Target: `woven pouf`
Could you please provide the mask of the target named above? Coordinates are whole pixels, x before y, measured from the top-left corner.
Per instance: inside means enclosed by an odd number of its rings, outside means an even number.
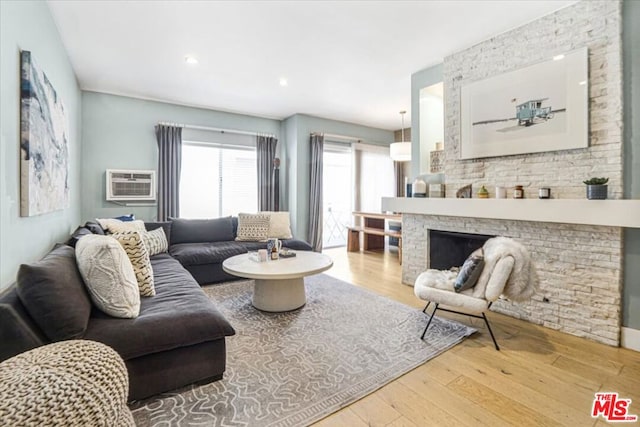
[[[123,360],[113,349],[97,342],[82,340],[73,340],[50,344],[23,353],[0,363],[0,419],[3,425],[28,426],[74,425],[79,426],[135,426],[132,415],[126,403],[128,392],[128,375]]]

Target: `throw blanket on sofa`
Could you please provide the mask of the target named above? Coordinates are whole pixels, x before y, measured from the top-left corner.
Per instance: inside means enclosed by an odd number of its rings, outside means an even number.
[[[538,277],[536,269],[526,248],[518,242],[510,238],[502,237],[495,237],[487,241],[483,246],[485,265],[476,287],[480,285],[484,288],[497,263],[502,259],[508,257],[513,257],[514,261],[514,265],[503,291],[503,295],[507,298],[514,301],[523,301],[528,299],[536,293],[538,285]]]

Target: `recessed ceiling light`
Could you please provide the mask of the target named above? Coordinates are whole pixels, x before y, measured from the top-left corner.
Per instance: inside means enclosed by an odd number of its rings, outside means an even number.
[[[579,85],[586,85],[587,83],[587,81],[581,81],[580,80]]]
[[[557,55],[553,57],[553,61],[554,59],[555,61],[564,59],[565,55],[561,54],[559,55]]]
[[[198,60],[195,57],[188,55],[186,56],[185,57],[185,62],[190,65],[194,65],[198,64]]]
[[[280,86],[283,86],[284,87],[288,85],[288,82],[286,78],[280,78],[279,81]]]

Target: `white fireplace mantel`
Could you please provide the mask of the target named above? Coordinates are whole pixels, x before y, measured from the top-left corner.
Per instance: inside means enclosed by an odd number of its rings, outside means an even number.
[[[415,214],[494,219],[514,220],[571,224],[576,224],[636,228],[640,228],[640,200],[598,200],[576,199],[468,199],[446,198],[396,198],[384,197],[382,201],[382,211]]]

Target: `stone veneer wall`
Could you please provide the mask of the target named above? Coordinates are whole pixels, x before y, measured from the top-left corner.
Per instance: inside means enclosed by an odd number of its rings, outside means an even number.
[[[619,346],[620,326],[622,262],[622,233],[620,228],[534,222],[403,214],[403,283],[413,284],[417,276],[428,268],[429,241],[428,236],[429,229],[470,233],[507,236],[523,242],[530,252],[538,271],[540,282],[539,292],[528,302],[518,303],[502,300],[492,305],[492,310],[581,337],[585,337],[610,345]]]
[[[457,189],[468,184],[474,184],[474,193],[480,185],[486,185],[492,196],[496,185],[510,187],[524,185],[526,197],[537,197],[538,187],[550,187],[554,198],[585,198],[584,179],[594,176],[609,176],[609,198],[622,198],[622,82],[621,3],[617,1],[583,1],[445,58],[443,71],[445,94],[445,170],[448,197],[454,197]],[[466,84],[551,59],[554,55],[585,47],[589,49],[589,148],[471,160],[459,160],[460,128],[460,88]]]
[[[592,176],[609,176],[609,198],[622,198],[622,177],[622,88],[621,3],[617,1],[583,1],[445,58],[443,69],[445,94],[445,152],[444,169],[447,186],[447,197],[455,197],[456,189],[472,183],[475,191],[481,185],[485,185],[493,198],[495,185],[511,188],[517,184],[525,186],[525,197],[537,197],[537,187],[551,187],[553,198],[585,198],[585,188],[581,181]],[[509,236],[523,242],[531,252],[540,275],[540,292],[529,302],[518,304],[502,301],[491,306],[494,310],[552,328],[612,345],[619,345],[622,271],[622,233],[621,228],[530,222],[403,214],[403,283],[413,284],[418,274],[428,268],[428,229]],[[589,51],[589,148],[469,160],[459,160],[460,128],[460,88],[468,83],[550,59],[555,55],[587,46]]]

